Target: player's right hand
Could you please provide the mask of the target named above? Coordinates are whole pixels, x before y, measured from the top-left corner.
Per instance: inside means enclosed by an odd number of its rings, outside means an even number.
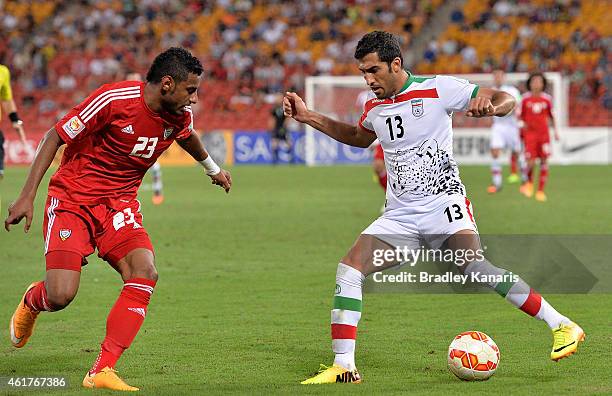
[[[309,111],[304,102],[300,96],[293,92],[286,92],[283,101],[283,105],[284,115],[287,117],[291,117],[299,122],[307,122],[308,116]]]
[[[472,117],[476,118],[487,117],[495,115],[496,109],[493,105],[490,98],[483,96],[478,96],[475,98],[471,99],[467,110],[465,114],[468,117]]]
[[[9,206],[8,211],[9,213],[5,221],[5,227],[6,231],[10,231],[10,225],[15,225],[21,222],[24,217],[26,218],[26,222],[24,226],[24,231],[26,234],[29,230],[32,222],[33,216],[33,202],[29,200],[25,199],[18,199]]]
[[[210,175],[210,176],[212,180],[212,184],[217,185],[218,185],[224,189],[226,193],[229,193],[232,183],[231,175],[228,170],[221,169],[221,171],[215,175]]]

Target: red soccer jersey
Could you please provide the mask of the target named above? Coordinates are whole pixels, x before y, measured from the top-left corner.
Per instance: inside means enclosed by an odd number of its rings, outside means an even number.
[[[524,131],[524,137],[528,139],[536,137],[539,139],[549,140],[549,134],[548,121],[552,116],[552,98],[548,95],[544,93],[538,96],[534,96],[527,92],[522,98],[521,113],[521,119],[525,122]]]
[[[66,145],[59,169],[52,177],[49,184],[49,195],[74,204],[89,205],[105,204],[111,206],[118,199],[131,200],[136,198],[137,191],[147,170],[174,141],[188,138],[192,130],[192,116],[190,107],[182,115],[173,115],[165,112],[161,114],[155,113],[144,102],[144,82],[124,81],[118,83],[106,84],[99,88],[85,100],[70,111],[55,125],[55,129]]]

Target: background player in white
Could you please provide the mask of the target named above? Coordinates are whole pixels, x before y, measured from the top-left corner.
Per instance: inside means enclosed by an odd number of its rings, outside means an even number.
[[[375,31],[367,34],[359,41],[355,53],[361,72],[377,98],[368,101],[358,126],[340,122],[308,109],[302,99],[293,92],[286,93],[283,103],[286,115],[315,128],[340,142],[357,147],[367,147],[378,137],[384,150],[388,175],[387,204],[384,214],[365,229],[339,264],[337,269],[334,305],[331,314],[332,347],[335,357],[333,366],[324,368],[316,375],[302,382],[308,384],[362,381],[355,365],[355,340],[362,307],[362,287],[366,276],[398,264],[392,261],[376,266],[373,260],[374,252],[399,246],[418,249],[423,241],[432,248],[444,247],[454,250],[477,250],[481,248],[471,206],[465,195],[465,189],[459,177],[458,167],[452,156],[452,115],[454,111],[466,111],[467,117],[506,116],[516,103],[510,94],[492,89],[481,88],[466,81],[448,76],[425,78],[417,77],[404,70],[399,40],[389,32]],[[511,280],[487,284],[514,305],[532,316],[545,321],[553,331],[554,341],[551,359],[557,360],[570,355],[584,337],[582,329],[557,311],[517,276]],[[469,275],[473,273],[501,276],[509,272],[492,265],[485,259],[471,261],[458,267],[460,271]]]
[[[520,112],[520,105],[521,95],[518,89],[512,85],[504,84],[505,80],[505,74],[503,70],[498,69],[493,72],[494,84],[495,89],[506,92],[513,96],[517,103],[513,111],[502,117],[494,117],[493,120],[491,140],[490,144],[492,160],[491,166],[492,184],[488,187],[487,191],[492,194],[498,192],[502,187],[502,166],[499,158],[502,150],[506,149],[511,152],[510,174],[508,178],[508,183],[515,183],[519,182],[520,178],[518,174],[519,163],[522,170],[524,166],[524,160],[521,151],[521,145],[519,127],[518,112]]]

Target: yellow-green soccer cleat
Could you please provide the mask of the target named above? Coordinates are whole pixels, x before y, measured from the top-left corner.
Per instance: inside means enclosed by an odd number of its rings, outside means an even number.
[[[513,184],[518,183],[521,179],[519,175],[515,173],[513,173],[508,176],[507,181],[509,184]]]
[[[573,322],[566,324],[562,324],[558,327],[552,330],[554,338],[554,341],[551,353],[551,358],[554,362],[573,354],[577,351],[579,342],[583,342],[585,339],[585,334],[582,328]]]
[[[335,364],[330,367],[321,364],[319,372],[312,377],[301,382],[301,384],[318,384],[341,383],[352,383],[356,384],[361,383],[362,380],[360,375],[357,370],[351,371]]]

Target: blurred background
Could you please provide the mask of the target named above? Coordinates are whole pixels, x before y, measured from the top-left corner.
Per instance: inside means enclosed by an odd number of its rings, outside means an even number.
[[[184,46],[200,58],[206,70],[195,110],[195,125],[219,161],[229,163],[271,163],[269,128],[272,109],[279,101],[278,94],[290,89],[305,94],[307,76],[358,76],[353,54],[358,39],[366,32],[377,29],[391,31],[401,38],[407,68],[415,74],[476,74],[475,82],[486,82],[493,69],[502,68],[508,73],[559,72],[552,94],[563,98],[555,112],[560,119],[565,143],[581,144],[580,136],[608,137],[611,118],[612,49],[612,2],[605,0],[439,0],[423,1],[399,0],[303,0],[299,1],[251,0],[184,1],[174,0],[57,1],[37,0],[0,0],[0,61],[11,70],[14,96],[28,135],[28,143],[25,147],[13,132],[6,115],[0,126],[6,134],[7,165],[30,163],[41,135],[70,108],[101,84],[122,79],[130,72],[146,73],[149,64],[157,53],[170,46]],[[486,125],[473,125],[460,118],[455,121],[458,136],[473,136],[458,145],[472,147],[466,158],[469,164],[488,159]],[[356,96],[365,86],[354,85],[350,92],[332,91],[332,97],[353,115]],[[294,139],[292,161],[303,162],[305,156],[299,126],[290,125]],[[369,152],[335,157],[332,149],[330,162],[369,161]],[[583,155],[585,162],[597,156],[597,162],[610,162],[610,146],[605,144],[599,153]],[[171,150],[160,162],[170,164],[189,162],[176,150]],[[517,74],[511,82],[524,91],[524,74]],[[561,156],[562,162],[582,162]]]

